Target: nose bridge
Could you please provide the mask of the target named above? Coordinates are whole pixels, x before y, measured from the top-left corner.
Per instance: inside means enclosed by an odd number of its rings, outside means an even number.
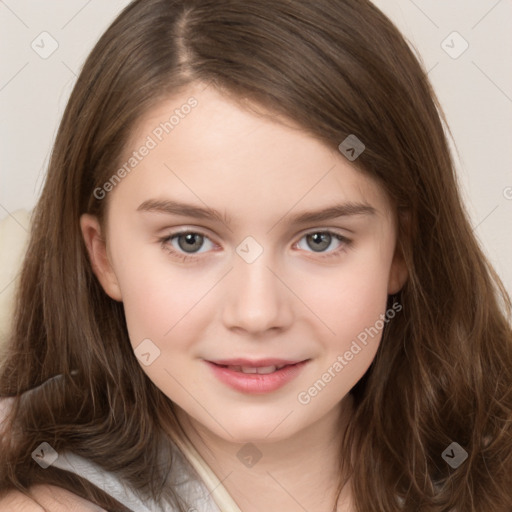
[[[235,327],[254,332],[263,331],[274,328],[282,328],[288,325],[291,321],[290,297],[286,289],[275,276],[273,268],[275,264],[270,250],[266,249],[251,237],[247,237],[236,249],[233,262],[233,270],[230,276],[229,288],[224,305],[223,316],[224,322],[229,329]]]

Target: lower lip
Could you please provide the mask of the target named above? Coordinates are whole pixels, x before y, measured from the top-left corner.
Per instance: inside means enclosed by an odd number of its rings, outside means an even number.
[[[231,370],[208,361],[205,361],[212,370],[215,376],[223,383],[238,391],[251,394],[262,394],[276,391],[294,379],[301,371],[308,361],[304,361],[293,365],[289,365],[269,374],[247,374]]]

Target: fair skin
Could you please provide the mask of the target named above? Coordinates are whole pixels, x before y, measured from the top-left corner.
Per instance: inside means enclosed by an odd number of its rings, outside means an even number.
[[[35,485],[30,488],[30,497],[23,494],[16,490],[10,490],[0,498],[0,510],[4,511],[27,512],[106,512],[105,510],[86,500],[62,488],[51,485]]]
[[[402,288],[407,273],[396,253],[396,218],[383,190],[341,155],[288,121],[248,110],[213,89],[195,85],[151,110],[138,124],[127,147],[124,162],[171,113],[193,95],[199,103],[109,193],[105,233],[92,215],[81,217],[81,227],[95,273],[108,296],[124,304],[131,344],[135,350],[143,340],[151,340],[150,350],[159,350],[159,355],[148,365],[140,365],[159,389],[177,405],[177,415],[196,448],[243,511],[332,512],[338,473],[340,431],[352,413],[349,391],[364,374],[375,356],[381,336],[374,337],[334,375],[332,365],[349,350],[359,334],[376,323],[386,311],[386,297]],[[249,359],[276,358],[307,362],[293,380],[276,390],[255,395],[231,388],[216,377],[206,362],[237,357]],[[139,208],[147,200],[176,201],[221,212],[221,220]],[[345,205],[341,217],[298,223],[292,219],[301,213],[320,210],[335,205]],[[248,442],[255,446],[262,458],[250,468],[236,455]],[[249,251],[264,250],[250,263],[235,251],[248,235],[256,242]],[[319,393],[305,393],[331,368],[331,379]],[[188,252],[184,236],[161,241],[181,230],[192,234],[194,252]],[[352,510],[348,485],[337,510]],[[306,404],[297,397],[310,396]],[[188,253],[194,259],[180,260]]]

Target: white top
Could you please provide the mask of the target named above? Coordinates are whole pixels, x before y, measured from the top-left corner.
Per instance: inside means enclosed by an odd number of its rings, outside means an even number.
[[[59,453],[58,458],[52,465],[61,469],[72,472],[87,480],[108,494],[134,512],[174,512],[174,508],[169,505],[159,504],[153,501],[142,500],[127,484],[122,481],[113,473],[107,472],[94,463],[74,454],[68,453]],[[175,485],[176,491],[192,506],[199,512],[221,512],[218,508],[205,485],[193,477],[182,458],[179,462],[175,457],[176,466],[171,473],[192,478],[186,478],[179,484]]]
[[[191,507],[190,512],[242,512],[217,477],[191,444],[187,441],[178,440],[173,455],[173,466],[171,470],[170,478],[176,491]],[[171,505],[159,504],[153,501],[148,501],[142,498],[114,473],[106,471],[96,464],[82,457],[70,452],[59,452],[56,460],[50,462],[52,466],[77,474],[108,494],[134,512],[174,512],[175,510]],[[7,411],[10,407],[11,399],[0,399],[0,427]]]

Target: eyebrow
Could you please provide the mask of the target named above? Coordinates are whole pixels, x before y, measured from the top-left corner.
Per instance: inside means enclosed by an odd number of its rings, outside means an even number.
[[[231,219],[227,215],[207,206],[203,207],[171,200],[165,200],[149,199],[140,204],[136,211],[158,213],[191,217],[202,219],[213,220],[223,223],[229,226],[231,225]],[[370,205],[365,203],[347,202],[326,207],[322,209],[306,211],[300,213],[289,217],[290,224],[301,224],[324,221],[342,217],[360,215],[372,215],[376,214],[376,209]],[[288,215],[286,213],[281,220]]]

